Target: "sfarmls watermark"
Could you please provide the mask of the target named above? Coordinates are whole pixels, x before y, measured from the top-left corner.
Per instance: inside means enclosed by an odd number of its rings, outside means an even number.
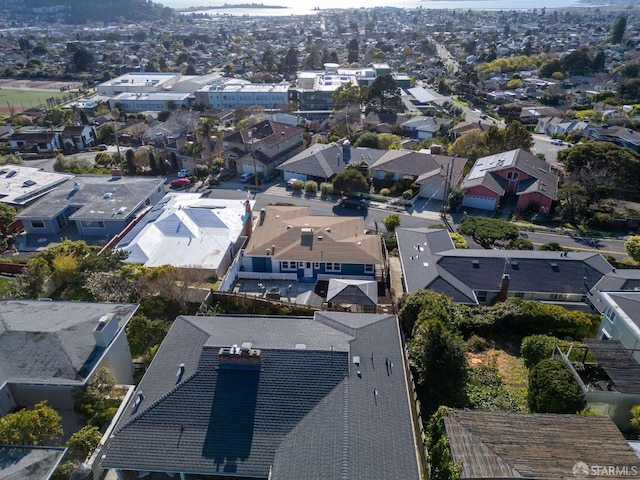
[[[572,471],[574,476],[578,479],[583,479],[590,476],[603,477],[611,476],[612,477],[624,477],[626,476],[631,477],[639,475],[640,471],[637,465],[588,465],[583,462],[578,462],[573,467]]]

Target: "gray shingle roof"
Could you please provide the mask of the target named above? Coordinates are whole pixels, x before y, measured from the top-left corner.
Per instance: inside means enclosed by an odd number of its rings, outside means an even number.
[[[571,252],[565,257],[555,252],[508,250],[455,249],[446,230],[398,229],[397,234],[399,252],[407,291],[412,292],[423,288],[427,288],[448,294],[458,303],[476,303],[474,291],[498,291],[502,275],[507,272],[510,276],[509,290],[515,292],[585,294],[606,274],[613,269],[600,254],[587,252]]]
[[[216,475],[237,475],[249,477],[267,477],[271,468],[273,480],[347,478],[362,479],[419,478],[398,326],[396,316],[332,313],[322,312],[314,318],[274,317],[178,317],[138,389],[145,396],[136,413],[128,406],[118,424],[104,462],[105,467],[153,471],[176,471]],[[220,368],[218,349],[251,340],[253,348],[260,349],[261,366],[257,370]],[[185,363],[185,373],[176,386],[176,374],[180,363]],[[353,356],[360,356],[359,366],[353,363]]]
[[[640,292],[609,292],[608,295],[625,313],[636,326],[640,328]]]
[[[291,172],[321,178],[330,178],[344,170],[349,163],[344,161],[343,147],[333,143],[331,144],[315,144],[276,167],[278,170]],[[387,151],[370,148],[350,148],[351,162],[359,162],[364,159],[370,163],[374,162]]]
[[[60,384],[82,383],[102,357],[106,349],[96,346],[93,331],[104,314],[115,313],[118,318],[119,331],[123,328],[138,308],[136,304],[113,304],[78,302],[50,302],[26,300],[0,300],[0,386],[6,382],[53,383]]]

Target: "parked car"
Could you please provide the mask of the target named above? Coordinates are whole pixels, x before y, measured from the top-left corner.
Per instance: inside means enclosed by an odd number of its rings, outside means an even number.
[[[178,173],[178,177],[186,177],[191,175],[191,170],[186,168],[182,168]]]
[[[256,176],[252,173],[242,173],[239,177],[239,181],[244,183],[248,183],[253,181],[255,177]]]
[[[288,180],[287,180],[286,184],[287,188],[293,188],[293,187],[295,183],[296,182],[300,180],[296,178],[292,178]]]
[[[559,139],[552,139],[551,142],[551,144],[555,145],[560,146],[564,145],[563,141]]]
[[[349,208],[359,210],[365,209],[368,206],[366,200],[362,198],[355,198],[352,197],[348,198],[343,198],[340,202],[340,206],[343,208]]]
[[[98,150],[101,151],[106,151],[108,148],[109,147],[105,144],[99,144],[97,147]]]
[[[176,188],[182,188],[191,185],[191,181],[187,178],[184,177],[175,179],[170,183],[171,187]]]

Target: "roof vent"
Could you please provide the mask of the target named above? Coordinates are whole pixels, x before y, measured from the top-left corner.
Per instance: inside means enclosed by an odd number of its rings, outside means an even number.
[[[473,268],[478,268],[480,267],[480,263],[478,259],[474,259],[473,261],[472,259],[472,264]]]
[[[176,375],[177,378],[176,383],[176,384],[180,383],[182,379],[185,372],[185,365],[184,363],[180,363],[178,371]]]
[[[559,271],[559,267],[557,262],[550,262],[550,265],[552,269],[554,272],[558,272]]]
[[[136,398],[134,403],[133,412],[131,413],[135,414],[139,408],[144,399],[144,395],[143,395],[142,391],[139,391],[136,396]]]
[[[323,236],[322,235],[318,235],[317,238],[318,241],[322,241],[323,240]]]
[[[108,192],[103,195],[104,200],[105,199],[111,199],[113,195],[113,193],[112,192]]]

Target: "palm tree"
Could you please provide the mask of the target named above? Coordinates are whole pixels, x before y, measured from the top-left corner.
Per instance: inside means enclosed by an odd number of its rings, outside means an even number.
[[[184,145],[184,149],[185,153],[191,155],[193,159],[195,164],[197,163],[196,160],[197,156],[201,154],[202,150],[202,146],[199,142],[195,141],[196,142],[189,142]]]

